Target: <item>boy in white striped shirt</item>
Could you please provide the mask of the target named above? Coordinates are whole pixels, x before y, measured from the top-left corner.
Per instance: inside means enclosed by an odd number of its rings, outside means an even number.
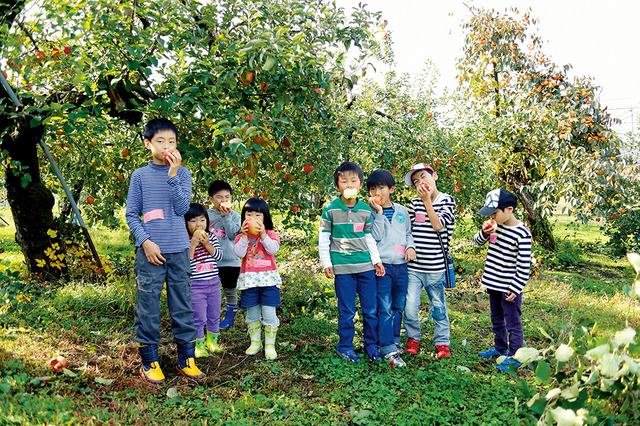
[[[412,226],[412,234],[415,245],[416,258],[408,264],[408,283],[404,322],[407,338],[406,352],[410,354],[418,354],[421,335],[421,325],[419,317],[420,296],[424,287],[430,301],[429,315],[434,321],[434,334],[433,339],[435,346],[437,359],[450,357],[450,323],[446,305],[445,287],[447,268],[443,251],[438,238],[439,234],[445,249],[449,248],[449,241],[455,227],[455,219],[454,215],[455,201],[452,196],[438,191],[437,184],[438,174],[430,165],[419,163],[411,167],[405,177],[405,184],[416,188],[419,197],[413,199],[407,208]]]
[[[508,372],[510,363],[520,368],[521,364],[512,357],[523,344],[523,333],[521,319],[522,292],[529,278],[531,251],[531,233],[525,225],[514,216],[514,210],[517,205],[517,197],[505,189],[500,188],[490,191],[487,195],[484,207],[477,213],[492,218],[484,222],[481,230],[473,237],[478,246],[490,241],[481,284],[485,286],[489,295],[492,327],[494,334],[494,348],[479,352],[483,358],[502,356],[508,356],[497,368]]]

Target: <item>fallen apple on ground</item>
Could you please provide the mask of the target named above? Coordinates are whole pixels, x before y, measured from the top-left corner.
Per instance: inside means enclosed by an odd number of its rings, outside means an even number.
[[[49,362],[49,364],[52,370],[52,371],[57,372],[61,371],[62,369],[67,367],[68,365],[67,361],[64,357],[60,356],[54,356]]]

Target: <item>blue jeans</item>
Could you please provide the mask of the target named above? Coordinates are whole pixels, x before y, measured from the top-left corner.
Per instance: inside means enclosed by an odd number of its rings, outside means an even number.
[[[369,355],[377,351],[376,285],[375,272],[372,270],[354,274],[341,274],[335,275],[335,290],[338,301],[338,328],[339,342],[337,346],[338,352],[354,351],[353,341],[355,332],[354,322],[356,293],[359,297],[363,318],[363,325],[364,343],[366,351]]]
[[[404,321],[407,337],[417,340],[421,340],[421,333],[419,316],[420,298],[423,288],[425,289],[430,300],[430,305],[429,316],[433,318],[435,323],[433,340],[436,345],[450,345],[450,324],[446,306],[446,301],[444,289],[446,279],[445,276],[445,271],[432,273],[426,273],[408,270],[408,285],[405,309],[405,319]]]
[[[407,263],[395,265],[384,264],[386,274],[382,277],[376,277],[377,290],[378,339],[380,348],[380,352],[384,355],[397,350],[396,344],[400,343],[400,336],[402,316],[404,309],[406,299],[408,280]]]
[[[190,266],[188,249],[179,253],[161,253],[166,260],[163,264],[157,266],[149,263],[143,249],[138,248],[135,255],[134,268],[137,287],[135,313],[135,323],[136,341],[142,344],[151,345],[158,345],[160,338],[160,323],[161,319],[159,299],[166,281],[167,302],[172,324],[173,341],[177,343],[187,343],[196,339],[197,332],[194,325],[189,270]]]

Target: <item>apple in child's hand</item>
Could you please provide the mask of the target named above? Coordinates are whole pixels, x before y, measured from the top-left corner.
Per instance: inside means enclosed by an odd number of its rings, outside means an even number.
[[[248,220],[248,233],[254,235],[258,235],[259,233],[257,226],[256,220],[252,218],[251,218],[249,219]]]
[[[358,190],[355,188],[348,188],[344,190],[343,195],[346,199],[353,199],[357,198]]]
[[[225,209],[230,210],[232,209],[232,203],[228,201],[220,204],[220,208],[221,207]]]
[[[163,152],[163,158],[164,162],[166,165],[170,165],[170,162],[168,157],[171,153],[172,155],[179,152],[178,150],[174,148],[171,148]]]
[[[206,233],[205,231],[201,229],[196,229],[193,234],[193,238],[199,238],[202,236],[206,237]]]
[[[430,192],[431,190],[431,188],[429,184],[425,182],[423,182],[419,184],[425,191]]]
[[[382,201],[382,196],[378,194],[379,195],[374,196],[373,199],[374,203],[378,205],[381,205]]]
[[[497,226],[497,224],[495,220],[491,219],[484,222],[482,227],[483,231],[490,232],[492,232]]]
[[[54,356],[49,362],[49,364],[52,370],[52,371],[57,372],[61,371],[62,369],[67,367],[68,365],[67,361],[64,357],[60,356]]]

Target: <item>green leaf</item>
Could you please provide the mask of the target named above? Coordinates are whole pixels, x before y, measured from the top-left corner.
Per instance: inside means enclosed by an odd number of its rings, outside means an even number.
[[[95,380],[95,382],[100,384],[109,385],[114,382],[115,379],[105,379],[100,377],[96,377]]]
[[[30,127],[33,128],[39,127],[41,125],[42,121],[40,117],[33,117],[30,121]]]
[[[79,375],[75,373],[68,369],[64,368],[62,370],[64,375],[69,377],[74,378],[78,376]]]
[[[263,71],[268,71],[272,69],[275,64],[275,57],[274,57],[270,55],[266,58],[265,62],[262,67]]]
[[[551,375],[551,369],[548,363],[544,361],[539,361],[535,372],[536,376],[542,380],[542,381],[546,382],[550,379]]]

